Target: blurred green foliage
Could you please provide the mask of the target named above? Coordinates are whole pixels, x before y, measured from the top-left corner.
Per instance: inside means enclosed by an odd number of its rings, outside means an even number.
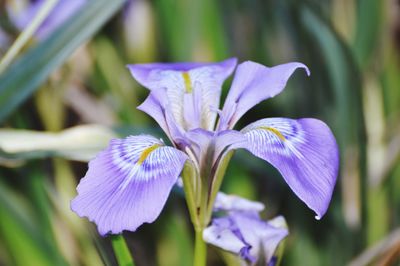
[[[130,63],[161,61],[214,61],[234,56],[240,61],[251,60],[270,65],[299,60],[309,66],[312,74],[309,78],[295,74],[282,94],[257,106],[239,122],[243,125],[260,118],[273,116],[302,117],[317,117],[327,122],[337,137],[341,153],[341,170],[330,208],[322,221],[315,221],[312,213],[299,201],[285,184],[278,172],[264,162],[241,151],[234,156],[223,184],[224,191],[260,200],[267,205],[266,217],[283,214],[288,222],[290,235],[286,242],[282,265],[398,265],[400,254],[400,163],[400,6],[398,1],[354,0],[246,0],[221,1],[145,0],[119,1],[91,0],[47,39],[31,41],[18,59],[0,77],[0,124],[4,128],[0,130],[0,185],[0,265],[116,265],[109,238],[100,238],[93,225],[69,211],[69,200],[74,197],[76,185],[87,169],[86,163],[77,162],[76,153],[92,154],[106,145],[105,137],[151,131],[162,136],[156,128],[155,122],[135,109],[148,93],[134,82],[124,65]],[[173,194],[159,219],[151,225],[144,225],[136,233],[126,232],[125,236],[137,265],[190,265],[192,258],[192,232],[185,204],[181,196]],[[84,132],[63,139],[66,128],[84,124],[97,124],[99,129],[89,145],[79,148],[75,145]],[[0,42],[0,52],[6,51],[18,34],[2,16],[0,26],[8,41]],[[228,256],[209,246],[209,265],[219,265],[229,261]],[[36,141],[51,132],[54,142]],[[0,4],[1,14],[5,14],[7,1]]]

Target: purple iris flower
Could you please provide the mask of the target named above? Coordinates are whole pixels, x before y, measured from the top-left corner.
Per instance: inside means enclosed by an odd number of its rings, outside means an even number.
[[[238,255],[239,257],[252,265],[259,263],[262,265],[275,265],[276,259],[274,254],[279,244],[288,234],[286,223],[284,218],[281,215],[267,222],[261,220],[258,213],[264,209],[264,205],[262,203],[250,201],[246,199],[231,195],[227,195],[223,193],[218,193],[214,211],[219,212],[223,211],[227,213],[221,217],[214,218],[210,226],[203,231],[203,237],[205,241],[220,248]]]
[[[137,108],[152,116],[164,131],[174,147],[167,147],[163,141],[147,135],[131,136],[125,139],[112,140],[108,148],[89,163],[89,169],[77,188],[78,195],[71,203],[71,208],[80,216],[85,216],[97,224],[100,234],[104,235],[108,233],[116,234],[126,230],[135,231],[142,223],[154,221],[160,213],[167,199],[173,185],[177,180],[185,164],[194,169],[192,188],[197,199],[199,194],[208,195],[207,204],[211,211],[214,204],[211,192],[220,185],[218,170],[231,151],[243,147],[256,156],[265,160],[278,169],[290,187],[301,200],[316,213],[316,218],[321,218],[327,210],[336,180],[338,169],[338,148],[334,137],[329,128],[321,121],[314,119],[304,119],[270,118],[257,121],[249,125],[240,131],[233,130],[234,126],[244,113],[258,103],[281,92],[292,73],[298,68],[309,69],[301,63],[290,63],[276,66],[271,68],[249,61],[239,64],[231,87],[222,109],[219,109],[222,83],[236,68],[236,59],[232,58],[218,63],[160,63],[129,65],[129,69],[136,80],[150,91],[149,97]],[[208,222],[206,213],[202,226],[206,226]]]
[[[50,12],[48,16],[43,22],[36,33],[36,37],[40,39],[44,39],[55,30],[81,7],[88,1],[86,0],[60,0],[54,7]],[[33,19],[39,11],[46,1],[44,0],[38,0],[34,1],[28,1],[27,5],[23,9],[17,10],[11,6],[7,6],[8,15],[15,26],[20,31],[24,30],[27,26]]]

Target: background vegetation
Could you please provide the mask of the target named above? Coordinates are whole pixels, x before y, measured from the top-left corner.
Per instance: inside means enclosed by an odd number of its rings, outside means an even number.
[[[340,174],[328,214],[320,221],[315,220],[312,212],[294,196],[277,171],[262,161],[243,152],[236,152],[222,187],[224,191],[264,202],[268,206],[264,215],[267,219],[282,213],[288,221],[290,236],[286,241],[283,265],[399,265],[400,251],[400,3],[393,0],[264,0],[224,0],[216,1],[154,0],[114,1],[89,1],[46,38],[33,37],[0,76],[0,215],[0,265],[116,265],[109,238],[100,238],[94,225],[70,212],[69,201],[74,197],[76,185],[87,169],[86,161],[106,145],[111,137],[148,132],[164,137],[151,119],[135,109],[148,93],[133,80],[125,67],[127,63],[187,61],[214,61],[236,56],[240,61],[251,60],[270,66],[291,61],[304,62],[312,70],[309,79],[301,72],[295,74],[282,94],[257,106],[240,121],[241,126],[262,117],[316,117],[327,122],[337,137],[341,153]],[[137,265],[191,265],[193,235],[184,201],[180,193],[173,193],[160,217],[154,224],[142,226],[137,232],[124,234]],[[20,32],[10,21],[6,6],[14,1],[0,1],[0,24],[3,35],[0,39],[0,55],[4,55]],[[209,247],[209,265],[223,265],[223,259],[216,249]],[[230,79],[224,86],[225,94],[229,87]]]

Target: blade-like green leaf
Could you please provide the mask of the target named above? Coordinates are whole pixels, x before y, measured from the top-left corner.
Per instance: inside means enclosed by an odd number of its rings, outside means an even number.
[[[368,62],[372,55],[375,47],[379,41],[379,37],[383,23],[383,12],[385,4],[385,1],[367,0],[362,1],[357,1],[356,32],[353,45],[353,52],[358,63],[361,68],[365,68],[368,64]]]
[[[301,11],[301,21],[313,39],[318,45],[321,53],[324,57],[332,86],[334,90],[336,99],[338,113],[338,117],[347,119],[339,119],[336,133],[341,147],[345,147],[350,143],[354,143],[358,141],[363,119],[362,117],[360,89],[361,87],[359,73],[349,49],[334,31],[329,23],[312,8],[303,8]]]
[[[73,16],[69,19],[57,30],[45,40],[32,49],[25,54],[5,71],[0,78],[0,123],[16,108],[37,89],[39,85],[45,81],[49,74],[62,64],[74,50],[91,37],[103,24],[107,22],[110,17],[116,13],[126,0],[116,0],[112,1],[104,0],[91,0],[84,6]]]
[[[31,206],[19,195],[11,189],[3,181],[4,176],[0,175],[0,237],[2,242],[4,242],[13,260],[13,265],[67,265],[63,257],[57,250],[52,241],[44,235],[44,231],[36,223],[32,221],[33,218]]]

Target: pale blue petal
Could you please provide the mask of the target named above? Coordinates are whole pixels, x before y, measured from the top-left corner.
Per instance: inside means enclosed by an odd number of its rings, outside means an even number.
[[[247,199],[234,195],[229,195],[222,192],[218,192],[214,205],[214,211],[230,211],[253,212],[261,212],[265,208],[264,204],[255,201],[251,201]]]
[[[310,208],[315,211],[317,219],[321,218],[325,213],[329,205],[338,174],[339,162],[339,157],[337,143],[332,133],[327,125],[320,120],[307,118],[296,120],[284,118],[268,118],[260,120],[249,125],[242,130],[247,139],[247,144],[245,148],[255,155],[269,162],[280,172],[287,183],[297,196]]]
[[[146,99],[137,109],[141,110],[151,116],[160,126],[173,143],[183,146],[187,145],[184,134],[184,130],[175,120],[170,111],[170,107],[166,99],[166,89],[158,89],[150,92],[149,96]]]
[[[233,128],[236,123],[247,111],[260,102],[269,98],[273,97],[281,92],[285,87],[288,80],[294,71],[299,68],[305,69],[309,75],[309,69],[303,64],[295,62],[279,65],[272,67],[267,67],[251,61],[240,63],[236,71],[234,79],[230,90],[225,101],[223,109],[221,113],[221,120],[219,126],[220,130]]]
[[[236,254],[245,260],[255,263],[262,257],[266,260],[264,264],[267,265],[271,260],[279,243],[288,235],[288,230],[284,227],[275,225],[261,220],[258,215],[244,212],[231,212],[226,216],[213,219],[212,224],[203,231],[203,238],[206,242],[228,251]]]
[[[151,90],[164,88],[166,91],[169,108],[172,113],[175,120],[180,126],[186,130],[194,129],[201,127],[210,130],[214,129],[215,120],[217,115],[216,110],[218,110],[221,91],[221,87],[224,81],[232,72],[236,65],[236,59],[233,58],[217,63],[183,63],[161,64],[162,63],[149,64],[127,65],[134,78],[145,87]]]
[[[131,136],[125,139],[115,139],[111,141],[109,147],[103,151],[94,159],[90,161],[88,171],[77,187],[78,194],[71,202],[71,209],[81,217],[85,216],[97,224],[98,230],[101,235],[110,234],[119,234],[124,230],[135,231],[141,224],[153,222],[159,215],[167,199],[169,194],[179,175],[187,158],[185,154],[171,147],[167,147],[159,140],[150,136],[142,135],[140,136]]]

